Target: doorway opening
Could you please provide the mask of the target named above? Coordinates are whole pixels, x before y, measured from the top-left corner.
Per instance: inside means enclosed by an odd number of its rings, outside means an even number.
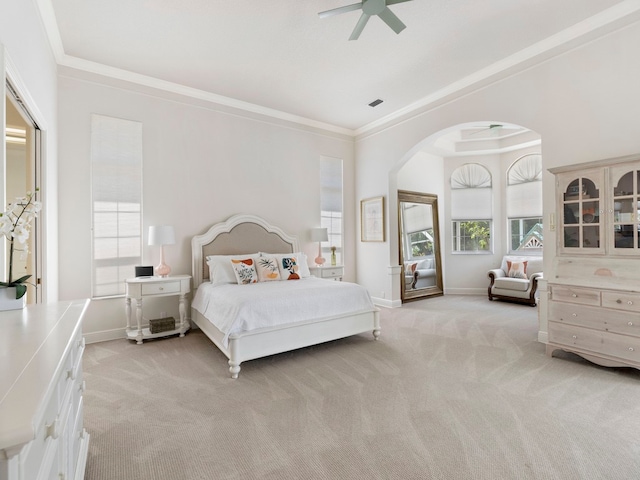
[[[5,192],[4,205],[14,202],[16,198],[23,197],[29,192],[35,192],[41,188],[41,160],[42,156],[41,137],[41,131],[37,123],[22,100],[15,87],[7,79],[6,84],[5,119]],[[14,253],[13,262],[13,278],[29,275],[27,294],[27,304],[42,303],[42,222],[37,217],[32,226],[26,250],[18,254]],[[4,269],[8,269],[9,259],[9,245],[6,241]],[[36,193],[36,200],[40,200],[40,195]]]

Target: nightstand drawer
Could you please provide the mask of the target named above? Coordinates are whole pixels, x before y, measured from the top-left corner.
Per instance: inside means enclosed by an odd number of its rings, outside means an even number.
[[[166,281],[168,282],[156,283],[142,284],[142,296],[149,295],[172,294],[180,293],[180,281]]]
[[[332,278],[341,277],[343,273],[343,268],[341,267],[333,268],[329,267],[329,268],[325,267],[320,270],[322,279],[323,278]]]

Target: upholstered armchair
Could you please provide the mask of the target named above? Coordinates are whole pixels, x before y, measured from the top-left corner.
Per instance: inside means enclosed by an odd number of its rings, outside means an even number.
[[[488,289],[488,296],[489,300],[497,299],[526,304],[530,306],[536,306],[537,301],[536,296],[538,279],[543,278],[542,267],[542,257],[531,257],[513,256],[504,256],[500,268],[489,270],[488,275],[490,282]]]
[[[414,260],[405,262],[405,284],[407,289],[418,289],[430,287],[436,285],[436,270],[434,264],[434,259],[431,257],[418,260]]]

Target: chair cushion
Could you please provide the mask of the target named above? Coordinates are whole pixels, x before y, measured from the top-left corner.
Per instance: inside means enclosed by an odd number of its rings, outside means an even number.
[[[525,279],[506,277],[502,277],[496,279],[494,283],[494,288],[518,291],[525,292],[529,289],[530,283],[529,279]]]

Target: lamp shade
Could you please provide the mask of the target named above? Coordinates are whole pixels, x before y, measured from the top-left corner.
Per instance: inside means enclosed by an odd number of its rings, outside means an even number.
[[[326,228],[315,228],[311,230],[311,240],[315,242],[321,242],[328,241],[328,229]]]
[[[163,245],[171,245],[175,244],[175,235],[173,226],[150,226],[148,234],[148,245],[162,246]]]

